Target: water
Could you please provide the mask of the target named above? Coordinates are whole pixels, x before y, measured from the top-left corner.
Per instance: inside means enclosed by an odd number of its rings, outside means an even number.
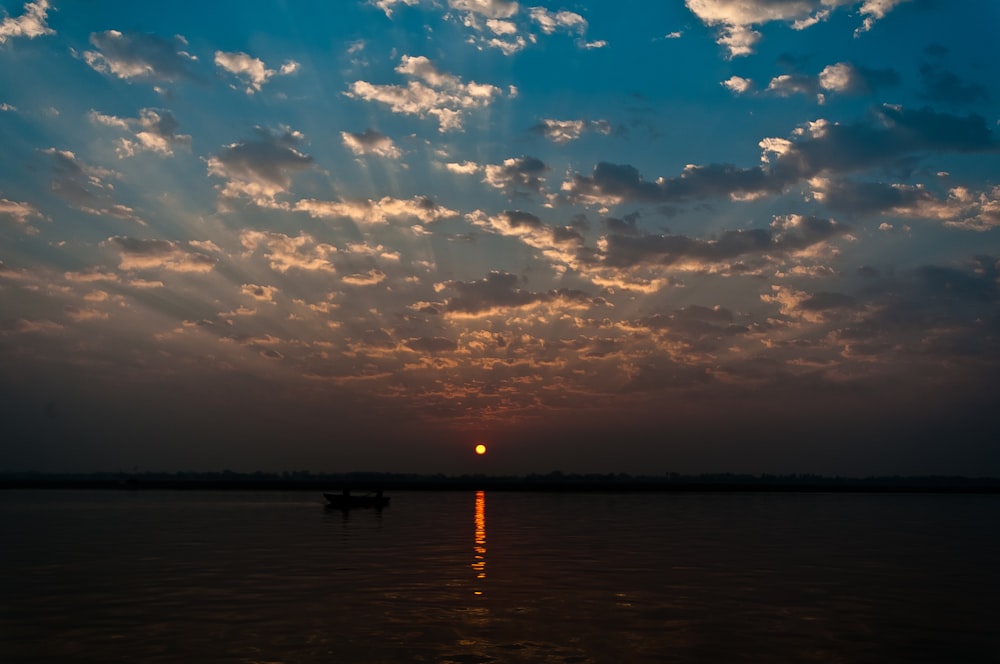
[[[0,662],[18,662],[984,662],[1000,662],[999,609],[1000,495],[769,494],[591,494],[396,492],[387,510],[331,511],[312,493],[0,491]]]

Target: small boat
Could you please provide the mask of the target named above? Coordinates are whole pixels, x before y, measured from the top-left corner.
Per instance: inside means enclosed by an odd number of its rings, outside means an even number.
[[[387,506],[390,501],[390,497],[383,496],[381,490],[374,494],[364,495],[352,495],[348,492],[338,493],[325,493],[323,494],[327,502],[327,506],[340,509],[361,508],[373,508],[380,509]]]

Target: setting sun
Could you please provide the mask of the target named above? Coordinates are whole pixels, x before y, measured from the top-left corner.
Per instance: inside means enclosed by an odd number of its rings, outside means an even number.
[[[485,444],[480,443],[475,446],[474,450],[477,455],[484,455],[488,449]]]

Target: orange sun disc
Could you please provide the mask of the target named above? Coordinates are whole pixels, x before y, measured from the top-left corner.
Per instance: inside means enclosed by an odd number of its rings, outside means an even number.
[[[474,450],[477,455],[483,455],[486,453],[487,449],[486,445],[480,443],[475,446]]]

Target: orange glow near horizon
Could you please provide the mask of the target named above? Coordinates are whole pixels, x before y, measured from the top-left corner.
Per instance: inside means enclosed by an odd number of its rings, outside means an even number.
[[[474,450],[477,455],[485,455],[487,451],[487,448],[485,444],[480,443],[475,446]]]

